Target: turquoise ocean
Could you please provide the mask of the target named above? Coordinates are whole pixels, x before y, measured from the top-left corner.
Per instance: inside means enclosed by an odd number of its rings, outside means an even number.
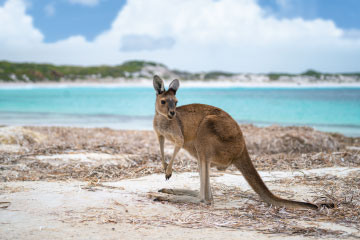
[[[85,127],[107,127],[119,129],[152,129],[152,120],[154,112],[155,91],[149,87],[46,87],[18,88],[0,88],[0,125],[74,126]],[[336,132],[351,136],[360,136],[360,88],[277,88],[273,87],[261,88],[244,88],[238,87],[220,88],[208,87],[187,88],[179,88],[177,95],[180,105],[195,103],[200,103],[212,105],[222,108],[229,113],[240,123],[250,123],[260,126],[266,126],[274,124],[288,126],[310,126],[322,131]]]

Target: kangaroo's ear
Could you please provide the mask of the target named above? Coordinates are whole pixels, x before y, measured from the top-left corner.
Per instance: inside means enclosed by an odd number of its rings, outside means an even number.
[[[169,85],[169,90],[173,90],[176,94],[176,92],[178,89],[180,85],[179,80],[177,79],[173,80]]]
[[[155,75],[153,79],[153,85],[155,90],[157,94],[160,94],[164,92],[165,91],[164,84],[163,80],[157,75]]]

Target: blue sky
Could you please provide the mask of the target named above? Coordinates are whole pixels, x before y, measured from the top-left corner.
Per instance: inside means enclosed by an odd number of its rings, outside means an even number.
[[[127,60],[140,59],[158,61],[177,69],[196,71],[209,70],[221,70],[237,72],[301,72],[311,68],[328,72],[339,72],[360,71],[360,5],[360,1],[356,0],[184,0],[59,0],[55,1],[31,0],[0,0],[0,60],[46,62],[61,64],[94,65],[103,64],[115,65]]]
[[[99,34],[109,28],[113,20],[124,5],[127,2],[123,0],[103,0],[93,6],[73,3],[66,1],[47,1],[48,3],[44,6],[44,0],[29,0],[31,5],[27,11],[33,18],[35,27],[39,28],[44,33],[46,42],[52,42],[66,38],[70,36],[80,34],[84,36],[89,40],[91,40]]]
[[[309,20],[319,18],[325,19],[329,19],[334,21],[338,27],[346,29],[360,29],[360,0],[289,0],[285,1],[273,0],[259,0],[259,4],[263,7],[268,9],[273,12],[280,18],[289,18],[300,17]]]

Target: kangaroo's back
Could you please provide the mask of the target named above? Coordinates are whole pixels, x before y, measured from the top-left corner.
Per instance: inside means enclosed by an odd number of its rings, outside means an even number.
[[[232,119],[231,116],[219,108],[213,106],[202,104],[191,104],[187,105],[184,105],[176,108],[177,116],[179,124],[181,125],[185,142],[190,141],[195,139],[199,133],[199,128],[201,124],[204,120],[210,116],[213,116],[219,119],[223,120],[222,126],[217,125],[216,123],[212,124],[208,121],[208,131],[202,132],[202,134],[217,134],[215,135],[225,137],[230,135],[228,134],[242,135],[239,127],[235,120]]]

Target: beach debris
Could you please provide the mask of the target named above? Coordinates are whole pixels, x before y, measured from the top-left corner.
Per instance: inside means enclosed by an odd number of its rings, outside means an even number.
[[[86,183],[79,185],[79,190],[96,191],[124,191],[121,187],[115,188],[105,183],[131,178],[136,178],[157,173],[163,174],[160,158],[159,147],[154,133],[150,131],[129,131],[104,128],[35,127],[0,127],[0,145],[18,145],[17,152],[0,147],[0,181],[60,181],[77,180]],[[239,188],[215,184],[215,202],[224,202],[226,206],[202,206],[187,204],[177,204],[179,212],[170,217],[146,216],[130,211],[119,203],[114,202],[114,209],[88,209],[83,218],[78,219],[83,222],[97,221],[101,224],[114,224],[123,222],[140,225],[165,226],[170,224],[190,228],[207,228],[252,229],[263,233],[323,237],[346,238],[359,237],[340,230],[334,230],[318,225],[312,225],[312,221],[335,224],[336,226],[349,227],[360,229],[360,171],[355,171],[350,174],[338,176],[330,175],[305,174],[291,178],[279,178],[271,184],[285,184],[289,190],[294,186],[303,185],[315,190],[311,200],[315,203],[332,202],[337,206],[333,209],[322,209],[318,211],[292,211],[270,207],[263,203],[252,191],[243,191]],[[284,127],[274,126],[261,128],[250,125],[241,125],[253,162],[257,169],[269,171],[311,169],[330,167],[360,167],[359,138],[350,138],[340,135],[320,132],[306,127]],[[174,174],[181,172],[191,172],[198,168],[196,161],[184,151],[180,151],[174,164]],[[284,197],[297,199],[296,193],[275,190],[274,193]],[[167,142],[165,146],[166,159],[170,158],[173,146]],[[235,174],[240,174],[235,168],[231,167],[225,171]],[[118,217],[124,212],[132,215],[126,218]],[[0,207],[7,208],[10,203],[4,202]],[[213,175],[222,174],[213,168]],[[68,218],[74,220],[72,213],[68,212]],[[155,203],[151,204],[170,204],[168,203]],[[298,225],[299,221],[306,224]],[[235,206],[229,203],[236,202]]]
[[[30,145],[39,143],[43,142],[46,138],[46,136],[36,131],[31,130],[23,127],[17,126],[4,126],[0,127],[0,144],[10,145],[14,144],[22,146],[25,145]]]
[[[307,127],[299,127],[293,126],[287,127],[283,127],[275,125],[267,127],[261,128],[250,125],[242,125],[241,127],[244,133],[246,143],[250,153],[266,153],[270,154],[277,153],[299,153],[320,152],[337,151],[341,146],[338,140],[330,134],[314,130],[313,128]]]
[[[36,180],[57,179],[61,180],[76,179],[89,181],[98,179],[104,181],[138,177],[163,172],[160,162],[159,147],[154,133],[150,131],[135,131],[115,130],[107,128],[34,127],[11,127],[7,128],[1,127],[3,136],[21,136],[11,143],[17,143],[21,145],[17,151],[7,150],[9,148],[0,148],[0,180],[4,181],[23,180]],[[261,128],[250,125],[241,125],[255,166],[259,170],[280,170],[305,169],[338,166],[360,166],[360,154],[356,151],[348,149],[349,143],[356,147],[360,145],[356,138],[347,138],[341,135],[335,135],[321,132],[305,127],[285,127],[273,126],[265,128]],[[197,168],[197,162],[185,151],[180,151],[174,164],[174,171],[181,172],[192,171]],[[170,159],[173,146],[169,143],[165,144],[165,156]],[[24,137],[24,133],[34,137],[32,141],[26,140],[30,137]],[[230,167],[228,171],[236,171],[234,167]]]
[[[0,208],[3,209],[8,208],[11,204],[11,202],[0,202]]]

